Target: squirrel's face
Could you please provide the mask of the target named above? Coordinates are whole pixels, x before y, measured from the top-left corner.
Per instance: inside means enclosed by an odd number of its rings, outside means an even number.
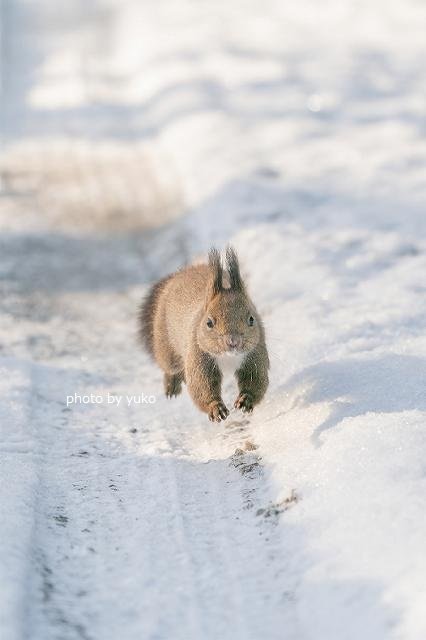
[[[197,333],[198,344],[202,350],[214,355],[220,355],[226,353],[240,354],[249,352],[257,346],[261,336],[261,330],[260,319],[253,305],[245,293],[236,292],[231,290],[222,289],[208,304],[201,319]]]

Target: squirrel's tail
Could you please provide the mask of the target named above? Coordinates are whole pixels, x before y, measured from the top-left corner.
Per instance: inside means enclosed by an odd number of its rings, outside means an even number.
[[[154,327],[154,319],[157,306],[157,302],[164,286],[171,276],[167,276],[155,283],[149,290],[142,302],[140,307],[139,320],[139,336],[146,349],[150,355],[154,355],[153,349]]]

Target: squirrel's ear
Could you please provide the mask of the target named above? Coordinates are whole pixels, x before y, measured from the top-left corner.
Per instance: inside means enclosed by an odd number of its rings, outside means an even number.
[[[217,249],[213,248],[209,251],[209,267],[210,273],[207,288],[206,304],[208,304],[217,294],[221,292],[223,287],[222,278],[222,266],[221,261],[220,254]]]
[[[234,249],[229,245],[226,250],[226,263],[227,269],[229,276],[230,282],[230,286],[231,290],[240,292],[244,292],[244,285],[240,273],[239,264],[237,256]]]

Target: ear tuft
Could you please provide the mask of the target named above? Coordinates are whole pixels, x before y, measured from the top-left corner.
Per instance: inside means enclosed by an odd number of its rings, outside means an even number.
[[[227,269],[229,276],[230,282],[230,286],[231,290],[236,291],[243,292],[245,287],[241,278],[238,259],[235,251],[232,246],[228,245],[226,252],[226,263]]]
[[[223,276],[221,260],[219,251],[215,248],[211,248],[209,252],[208,261],[210,273],[209,276],[209,280],[207,288],[207,303],[213,299],[217,294],[221,292],[223,287],[222,276]]]

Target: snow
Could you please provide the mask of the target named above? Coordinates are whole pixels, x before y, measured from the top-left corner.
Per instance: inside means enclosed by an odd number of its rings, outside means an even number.
[[[2,403],[0,409],[0,633],[2,640],[149,639],[423,640],[425,636],[426,504],[425,427],[426,401],[425,272],[426,266],[424,97],[425,7],[415,0],[263,2],[114,1],[55,3],[51,0],[5,0],[0,8],[2,50],[0,196],[0,382]],[[212,424],[195,409],[186,393],[168,402],[162,395],[161,374],[138,347],[136,319],[139,300],[153,280],[229,241],[237,248],[248,287],[264,320],[272,365],[268,395],[250,418],[233,410],[224,424]],[[67,403],[67,398],[94,394],[98,401]],[[231,384],[224,392],[229,408],[236,392]],[[156,402],[126,401],[143,395]]]

